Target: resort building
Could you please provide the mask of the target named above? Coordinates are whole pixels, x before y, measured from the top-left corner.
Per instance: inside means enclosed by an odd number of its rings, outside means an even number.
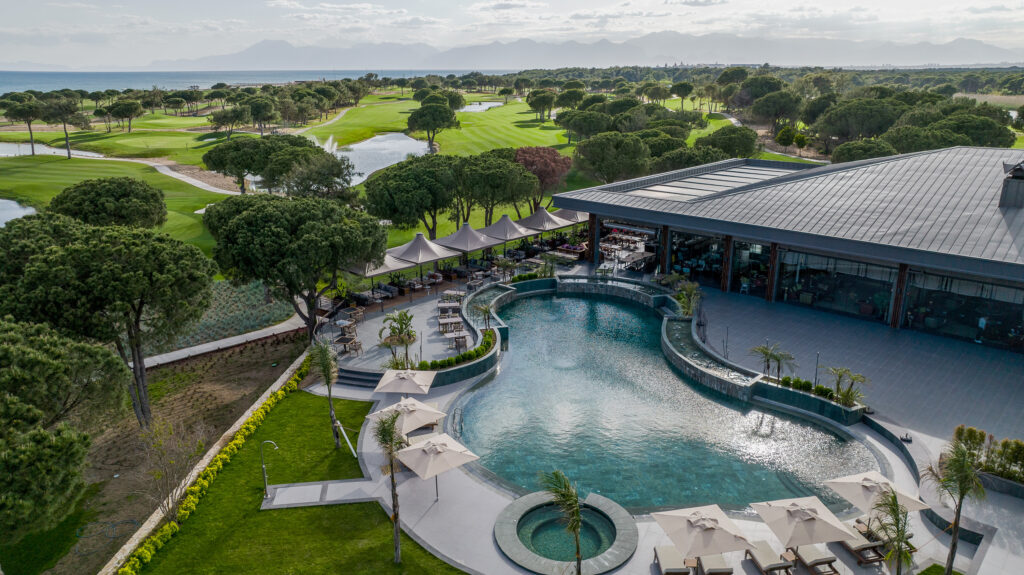
[[[600,246],[602,239],[622,230],[645,237],[652,257],[647,270],[681,274],[710,287],[784,304],[811,307],[885,323],[893,328],[920,330],[1024,353],[1024,167],[1024,150],[958,147],[827,166],[747,159],[735,159],[557,195],[554,206],[590,213],[591,247]],[[598,263],[602,257],[600,249],[589,249],[587,257]]]

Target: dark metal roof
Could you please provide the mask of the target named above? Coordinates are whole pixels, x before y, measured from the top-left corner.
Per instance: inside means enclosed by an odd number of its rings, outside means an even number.
[[[875,260],[903,263],[1017,281],[1024,281],[1024,209],[998,207],[1003,177],[1002,162],[1015,163],[1024,160],[1024,150],[960,147],[800,170],[797,164],[751,160],[731,160],[692,169],[558,195],[554,205],[609,216],[755,240],[854,255]],[[651,194],[647,190],[660,191],[663,187],[737,175],[743,170],[775,170],[775,177],[717,192],[686,197],[682,194]]]

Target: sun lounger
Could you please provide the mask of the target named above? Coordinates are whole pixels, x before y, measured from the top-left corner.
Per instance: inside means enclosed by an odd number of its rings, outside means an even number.
[[[885,559],[881,549],[886,543],[879,541],[870,541],[858,532],[854,531],[855,536],[850,539],[840,542],[844,548],[856,557],[858,565],[862,565],[881,562]]]
[[[883,536],[873,530],[868,523],[861,518],[857,518],[852,526],[855,530],[863,535],[867,540],[874,542],[880,542],[885,545],[889,545]],[[912,534],[908,535],[907,550],[912,553],[916,553],[918,549],[913,544],[910,540],[912,538]]]
[[[769,575],[773,573],[784,573],[787,575],[791,575],[791,570],[794,566],[793,562],[784,560],[779,553],[775,552],[766,541],[761,540],[752,542],[755,548],[752,550],[747,550],[745,556],[751,560],[763,575]]]
[[[659,571],[662,575],[677,574],[690,574],[690,570],[685,564],[684,558],[674,546],[655,546],[655,560],[659,567]]]
[[[794,552],[799,561],[804,564],[811,573],[817,575],[838,575],[840,572],[835,569],[834,564],[838,559],[817,545],[806,545],[799,547],[789,549]]]
[[[436,437],[441,434],[434,432],[430,432],[417,435],[411,435],[407,436],[408,443],[411,445],[419,443]]]
[[[732,575],[733,569],[726,564],[724,557],[720,554],[697,557],[699,571],[707,575]]]

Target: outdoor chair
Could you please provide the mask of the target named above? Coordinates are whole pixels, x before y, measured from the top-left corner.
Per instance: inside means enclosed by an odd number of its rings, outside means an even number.
[[[668,545],[666,546],[655,546],[655,560],[662,575],[679,574],[691,574],[690,568],[686,566],[685,559],[675,546]]]
[[[353,353],[358,355],[362,354],[363,349],[361,341],[357,340],[348,345],[349,350]]]
[[[797,558],[812,574],[819,575],[839,575],[839,571],[835,569],[834,564],[838,559],[817,545],[806,545],[788,549],[795,554]]]
[[[794,562],[785,560],[780,554],[776,553],[766,541],[760,540],[752,542],[754,549],[746,551],[745,557],[749,558],[763,575],[770,575],[774,573],[784,573],[787,575],[791,575],[794,566]]]
[[[858,532],[855,532],[854,537],[840,542],[844,548],[856,557],[858,565],[862,565],[881,562],[885,560],[884,554],[880,550],[885,544],[880,541],[870,541]]]
[[[705,575],[730,575],[734,573],[733,569],[726,564],[724,557],[720,554],[701,556],[697,558],[698,568],[698,573],[702,573]]]

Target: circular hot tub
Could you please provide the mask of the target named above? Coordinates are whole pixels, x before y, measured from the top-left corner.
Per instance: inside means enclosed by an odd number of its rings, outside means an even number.
[[[504,509],[496,520],[494,531],[496,541],[504,554],[515,563],[535,573],[561,575],[575,562],[575,543],[571,534],[567,532],[560,513],[547,492],[534,492],[515,500]],[[632,517],[623,507],[600,495],[591,494],[583,501],[582,526],[580,535],[584,574],[600,574],[616,569],[628,560],[635,551],[638,540],[638,532]]]

